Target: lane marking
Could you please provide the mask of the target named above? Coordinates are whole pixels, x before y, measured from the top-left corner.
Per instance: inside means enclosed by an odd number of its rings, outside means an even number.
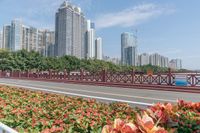
[[[49,89],[45,89],[34,87],[19,85],[10,84],[4,83],[0,83],[1,84],[9,86],[14,86],[24,88],[28,88],[34,90],[43,91],[55,93],[69,95],[83,97],[96,99],[110,101],[122,102],[127,103],[139,105],[147,106],[151,106],[154,104],[148,103],[140,102],[125,100],[119,99],[109,98],[96,96],[92,96],[81,94],[66,92],[58,91]]]
[[[107,93],[98,91],[90,91],[86,90],[74,89],[70,88],[56,87],[56,86],[52,88],[50,86],[40,85],[28,83],[30,85],[40,87],[47,87],[53,89],[53,88],[56,89],[67,90],[79,92],[86,92],[96,94],[101,94],[113,96],[126,97],[131,98],[135,98],[149,100],[161,101],[168,102],[177,102],[177,100],[164,99],[158,98],[147,97],[130,95],[118,94],[114,93],[116,94],[111,93]],[[16,82],[12,82],[8,81],[8,82],[16,84],[17,83]],[[27,84],[25,83],[20,83],[23,84]],[[17,85],[21,85],[19,84],[17,84]]]

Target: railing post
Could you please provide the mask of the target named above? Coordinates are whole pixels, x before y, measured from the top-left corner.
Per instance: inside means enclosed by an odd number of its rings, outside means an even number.
[[[168,70],[168,75],[169,81],[168,85],[172,85],[172,73],[170,67]]]
[[[26,78],[28,78],[28,70],[26,70]]]
[[[132,84],[136,83],[135,82],[135,69],[132,69],[131,75],[132,77]]]
[[[63,74],[64,72],[64,79],[65,81],[67,77],[66,70],[65,68]]]
[[[143,73],[140,73],[140,84],[143,84]]]
[[[107,77],[107,72],[104,68],[102,71],[102,82],[107,82],[106,75]]]
[[[39,71],[37,69],[36,74],[36,78],[39,78]]]
[[[68,70],[67,73],[67,79],[70,80],[71,79],[70,74],[70,70]]]
[[[22,71],[18,70],[18,78],[21,78],[21,72]]]
[[[83,78],[83,69],[80,69],[80,79],[82,82]]]
[[[52,79],[52,70],[50,68],[49,73],[49,79]]]
[[[10,73],[10,77],[13,77],[13,71],[11,69]]]
[[[161,85],[161,75],[159,71],[158,76],[158,82],[159,80],[158,85]]]
[[[191,86],[194,87],[196,86],[195,79],[195,75],[193,74],[191,75],[192,81],[190,82],[192,82]]]

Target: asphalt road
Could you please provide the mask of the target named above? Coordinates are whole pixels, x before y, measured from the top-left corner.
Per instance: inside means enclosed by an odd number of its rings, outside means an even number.
[[[51,82],[36,81],[24,80],[8,79],[4,79],[0,78],[0,84],[21,87],[29,89],[34,90],[46,91],[52,93],[58,93],[71,96],[76,96],[88,98],[93,98],[99,100],[97,101],[106,102],[124,102],[128,103],[132,106],[146,107],[158,102],[164,103],[165,102],[170,102],[175,103],[178,99],[182,99],[187,101],[200,102],[200,94],[191,93],[175,92],[164,91],[150,90],[140,89],[134,88],[136,89],[121,88],[113,87],[97,86],[93,86],[74,84],[59,83]]]

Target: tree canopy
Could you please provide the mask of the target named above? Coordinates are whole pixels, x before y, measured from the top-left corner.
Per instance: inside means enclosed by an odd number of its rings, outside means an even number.
[[[156,66],[149,65],[137,67],[129,66],[116,65],[110,62],[102,61],[103,60],[89,59],[79,59],[73,56],[53,57],[45,57],[34,51],[28,52],[26,50],[22,50],[15,52],[11,52],[4,50],[0,50],[0,70],[19,70],[23,71],[32,70],[40,70],[38,71],[45,70],[51,70],[49,69],[62,71],[66,69],[68,71],[76,71],[82,69],[86,70],[87,71],[99,71],[104,69],[110,71],[129,71],[133,69],[137,71],[141,71],[145,73],[150,69],[155,73],[160,72],[165,72],[169,69]]]

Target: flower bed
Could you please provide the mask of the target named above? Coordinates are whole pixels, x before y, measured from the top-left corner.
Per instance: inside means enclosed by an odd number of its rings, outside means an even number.
[[[44,133],[67,132],[75,133],[73,132],[90,133],[90,132],[97,133],[103,132],[104,133],[157,133],[176,132],[185,133],[200,132],[200,103],[187,103],[183,101],[179,101],[177,105],[171,105],[170,103],[162,104],[157,104],[145,110],[132,108],[128,104],[120,103],[114,103],[110,104],[100,103],[92,99],[85,99],[77,97],[70,97],[62,95],[52,94],[41,92],[37,92],[23,89],[0,86],[0,122],[1,122],[16,130],[20,132],[40,132]]]

